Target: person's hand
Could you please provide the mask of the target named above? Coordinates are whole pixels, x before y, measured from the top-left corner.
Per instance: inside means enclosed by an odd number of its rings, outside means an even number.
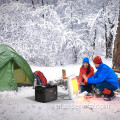
[[[87,83],[88,78],[83,74],[82,76]]]
[[[82,82],[80,82],[80,85],[86,85]]]
[[[85,85],[82,81],[81,85]]]

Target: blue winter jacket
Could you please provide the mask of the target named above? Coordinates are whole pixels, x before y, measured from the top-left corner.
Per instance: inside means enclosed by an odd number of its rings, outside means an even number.
[[[97,71],[92,77],[88,77],[88,83],[96,84],[100,82],[104,82],[102,81],[107,82],[108,82],[112,84],[118,88],[119,87],[118,78],[114,71],[108,66],[102,63],[101,63],[99,67],[95,68],[98,69]]]

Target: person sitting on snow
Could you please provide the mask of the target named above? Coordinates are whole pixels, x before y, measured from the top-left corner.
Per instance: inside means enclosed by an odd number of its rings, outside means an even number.
[[[84,74],[86,77],[90,77],[94,75],[94,69],[89,63],[89,58],[87,57],[86,56],[83,60],[83,64],[81,68],[80,69],[79,77],[78,82],[80,85],[81,92],[88,91],[86,92],[91,93],[92,89],[92,84],[86,82],[83,77],[82,75]]]
[[[93,60],[93,62],[97,70],[97,72],[91,77],[86,77],[84,74],[83,77],[86,81],[87,82],[91,84],[94,84],[96,87],[98,89],[103,93],[105,98],[106,99],[103,99],[108,101],[113,99],[114,97],[115,99],[115,95],[113,91],[117,90],[119,86],[118,79],[117,75],[115,73],[110,67],[105,64],[104,65],[100,56],[96,56]]]

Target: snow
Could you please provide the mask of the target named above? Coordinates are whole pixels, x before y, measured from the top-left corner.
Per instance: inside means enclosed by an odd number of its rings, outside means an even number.
[[[9,91],[0,92],[0,120],[57,120],[73,120],[77,119],[86,120],[118,120],[118,119],[120,115],[120,94],[117,95],[117,98],[112,101],[107,102],[102,99],[104,98],[98,98],[94,97],[94,96],[90,98],[84,97],[77,98],[73,100],[69,100],[67,92],[68,91],[64,89],[64,86],[58,86],[58,98],[57,100],[46,103],[42,103],[38,102],[35,101],[35,92],[33,88],[34,87],[20,87],[18,88],[18,92],[12,91],[7,92]],[[66,69],[67,73],[68,76],[74,73],[74,74],[78,75],[81,64],[77,65],[79,64],[75,65],[51,67],[45,67],[31,66],[33,71],[40,70],[42,71],[49,81],[52,81],[57,80],[61,78],[62,74],[61,72],[63,68]],[[110,67],[112,64],[111,59],[104,59],[103,57],[103,62],[109,65]],[[91,60],[91,65],[93,65],[92,61]]]
[[[120,115],[120,110],[119,112],[120,106],[120,95],[116,96],[118,97],[112,101],[108,102],[105,101],[101,98],[96,98],[94,97],[86,99],[84,98],[79,98],[75,100],[68,100],[67,94],[59,87],[58,92],[59,92],[58,96],[59,96],[57,100],[46,103],[44,103],[36,102],[34,96],[34,89],[31,87],[21,87],[17,93],[13,92],[1,92],[0,95],[0,120],[40,120],[56,120],[54,119],[62,120],[60,119],[67,120],[72,120],[82,118],[80,119],[87,120],[87,119],[94,120],[114,120],[112,119],[117,120]],[[66,99],[63,98],[65,95]]]

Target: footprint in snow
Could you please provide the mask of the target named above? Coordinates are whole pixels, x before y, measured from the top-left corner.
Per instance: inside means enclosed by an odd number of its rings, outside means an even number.
[[[32,104],[32,108],[35,108],[34,104],[33,106]]]
[[[5,114],[6,110],[2,110],[1,113],[2,115]]]
[[[21,110],[20,113],[25,113],[25,110]]]

